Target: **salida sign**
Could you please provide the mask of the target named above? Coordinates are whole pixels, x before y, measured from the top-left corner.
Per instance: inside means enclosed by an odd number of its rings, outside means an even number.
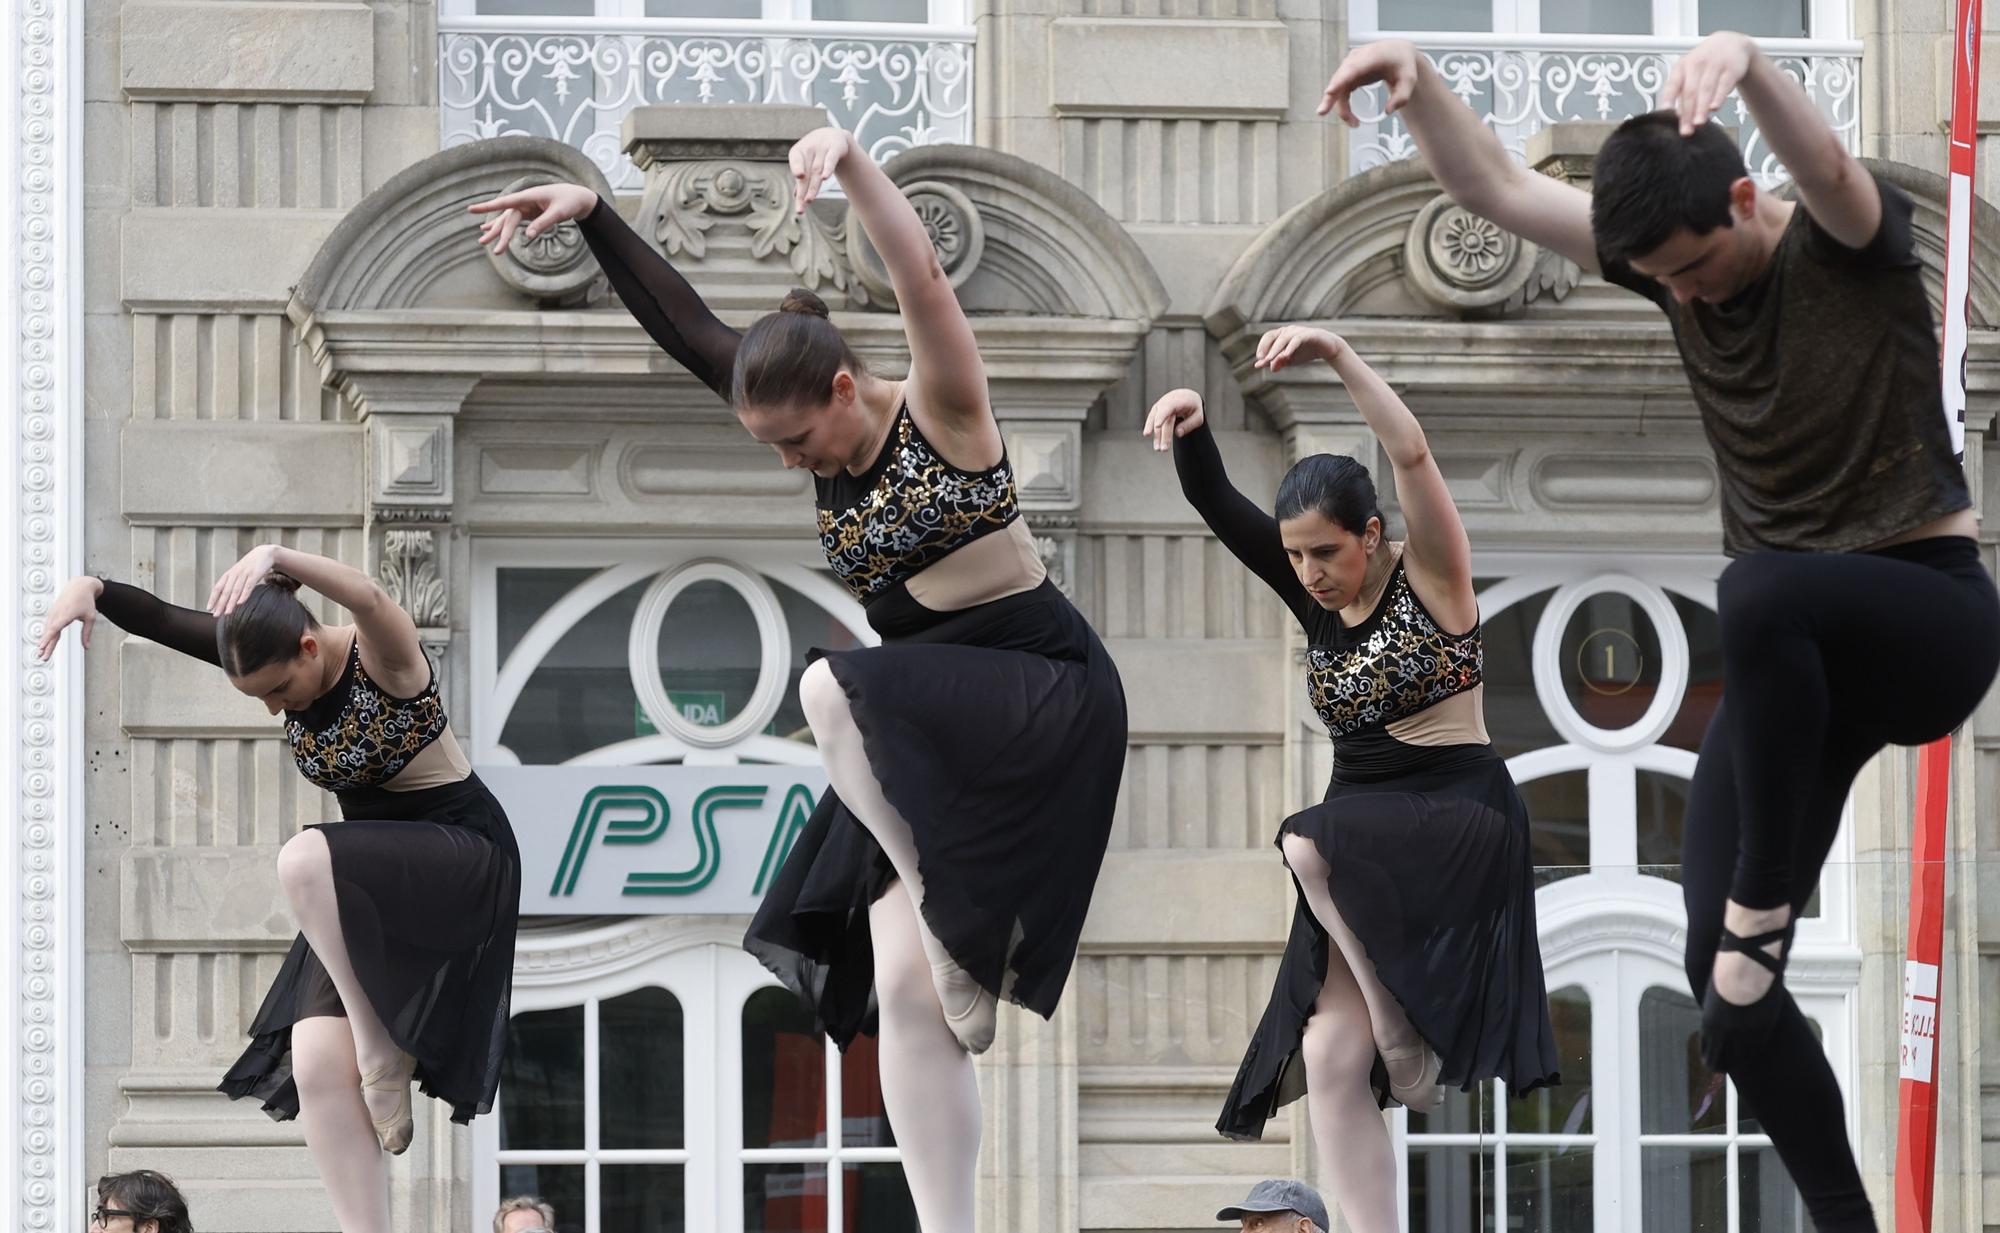
[[[507,810],[524,858],[521,913],[553,915],[676,913],[735,914],[753,912],[826,788],[820,767],[735,766],[547,767],[481,767],[479,773]]]

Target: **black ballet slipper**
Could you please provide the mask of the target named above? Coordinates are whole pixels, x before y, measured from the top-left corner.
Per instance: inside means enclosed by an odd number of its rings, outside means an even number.
[[[1772,973],[1774,981],[1757,1001],[1741,1005],[1727,1001],[1716,989],[1712,978],[1703,998],[1700,1045],[1703,1061],[1712,1072],[1729,1073],[1739,1059],[1756,1053],[1775,1027],[1782,1005],[1783,976],[1791,951],[1797,922],[1796,916],[1783,927],[1745,938],[1723,929],[1716,951],[1742,953]],[[1762,948],[1774,942],[1782,942],[1780,953],[1775,957]]]

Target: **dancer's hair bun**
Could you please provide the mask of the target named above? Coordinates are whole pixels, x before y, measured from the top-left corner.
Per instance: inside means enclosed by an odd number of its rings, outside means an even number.
[[[258,585],[266,586],[287,594],[296,594],[301,586],[300,580],[288,574],[275,570],[266,573]]]
[[[795,288],[787,293],[777,309],[779,313],[795,313],[816,316],[824,319],[829,317],[829,310],[823,301],[813,293],[804,289]]]

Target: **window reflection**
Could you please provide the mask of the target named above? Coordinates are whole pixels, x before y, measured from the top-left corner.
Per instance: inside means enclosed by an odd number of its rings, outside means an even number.
[[[500,1076],[500,1145],[502,1150],[577,1149],[584,1145],[583,1006],[515,1014],[509,1022],[507,1047]]]
[[[685,1147],[683,1015],[679,1001],[665,989],[650,986],[602,1002],[599,1009],[600,1143],[606,1149],[671,1149]]]
[[[1517,785],[1530,816],[1532,862],[1535,867],[1535,884],[1539,886],[1590,872],[1590,815],[1588,771],[1578,770],[1542,776]]]
[[[758,990],[745,1004],[742,1022],[744,1148],[822,1147],[826,1146],[825,1039],[815,1028],[812,1016],[799,999],[787,990],[775,987]]]

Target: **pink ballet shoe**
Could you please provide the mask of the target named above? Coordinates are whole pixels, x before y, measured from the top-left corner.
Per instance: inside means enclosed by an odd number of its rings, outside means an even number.
[[[387,1118],[376,1118],[370,1110],[373,1128],[382,1150],[391,1155],[399,1155],[406,1151],[413,1139],[414,1122],[411,1086],[417,1059],[413,1055],[399,1051],[389,1062],[362,1077],[361,1081],[364,1097],[367,1091],[392,1091],[400,1089],[400,1098],[394,1111]]]
[[[1416,1044],[1381,1053],[1386,1066],[1422,1054],[1423,1062],[1415,1079],[1406,1084],[1396,1082],[1391,1072],[1390,1095],[1413,1111],[1426,1112],[1434,1110],[1442,1105],[1446,1094],[1445,1089],[1439,1081],[1442,1063],[1441,1055],[1420,1039]]]
[[[955,963],[946,965],[933,965],[932,974],[947,1025],[964,1050],[975,1057],[991,1047],[997,1031],[997,998]]]

